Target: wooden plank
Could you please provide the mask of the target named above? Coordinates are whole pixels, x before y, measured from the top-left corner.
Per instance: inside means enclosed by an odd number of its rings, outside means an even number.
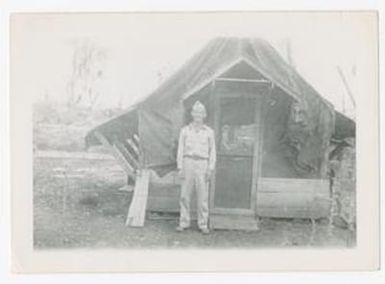
[[[127,174],[134,179],[135,179],[135,171],[132,167],[126,160],[120,151],[116,148],[112,146],[104,135],[98,131],[95,131],[95,135],[102,145],[109,149],[116,159],[120,164]]]
[[[219,77],[214,80],[218,81],[235,82],[243,82],[260,83],[258,84],[265,83],[270,84],[270,81],[265,79],[249,79],[235,78],[223,77]]]
[[[257,208],[257,215],[261,217],[278,218],[316,218],[314,219],[327,217],[329,213],[328,206],[326,206],[317,211],[303,208],[304,207],[300,208],[291,207],[281,210],[277,210],[277,208],[275,207],[261,207]]]
[[[131,155],[138,161],[139,161],[139,155],[127,141],[127,140],[125,141],[120,141],[127,151],[130,152]]]
[[[312,203],[314,198],[313,194],[303,194],[299,193],[295,194],[289,193],[279,193],[271,194],[267,193],[269,194],[259,194],[258,197],[257,206],[270,206],[275,207],[279,209],[290,206],[291,207],[305,207]]]
[[[259,200],[257,206],[257,215],[265,214],[262,216],[275,217],[284,217],[288,218],[299,217],[297,212],[306,212],[305,218],[310,218],[313,216],[322,216],[326,217],[328,215],[330,206],[330,200],[326,199],[313,199],[301,202],[297,201],[298,202],[279,201],[271,199],[269,203],[265,200]],[[265,213],[267,210],[269,214]]]
[[[309,179],[293,179],[271,178],[259,178],[259,188],[257,196],[257,214],[260,216],[284,218],[315,218],[326,217],[328,214],[330,206],[330,200],[329,183],[327,180]]]
[[[133,137],[135,141],[139,146],[140,144],[140,140],[138,135],[136,134],[134,134]]]
[[[133,198],[130,205],[127,216],[126,225],[136,227],[143,227],[144,223],[147,201],[149,184],[150,175],[150,171],[147,169],[142,169],[138,175],[137,175]]]
[[[143,148],[140,142],[140,138],[138,134],[134,134],[133,137],[134,141],[136,144],[138,148],[139,152],[139,165],[140,163],[141,167],[144,167],[145,161],[146,160],[144,154],[145,156],[144,150],[143,152]]]
[[[126,159],[118,148],[114,145],[112,148],[115,153],[115,155],[120,162],[124,167],[126,171],[129,175],[135,179],[136,175],[135,174],[135,170],[132,166]]]
[[[134,169],[138,169],[140,168],[138,160],[133,157],[132,155],[125,147],[121,142],[117,141],[113,142],[115,143],[114,146],[115,146],[120,150],[127,161]]]
[[[130,146],[138,157],[140,156],[140,151],[138,147],[136,146],[138,145],[135,145],[134,141],[130,139],[126,139],[126,141]]]
[[[285,200],[298,199],[304,199],[302,200],[308,199],[321,198],[326,199],[330,199],[330,195],[321,192],[321,193],[314,192],[308,191],[307,192],[303,191],[290,191],[284,192],[286,191],[278,192],[268,192],[264,191],[266,192],[260,192],[259,195],[264,198],[266,198],[277,199],[277,198]]]
[[[308,210],[301,208],[292,208],[284,210],[276,210],[276,207],[267,207],[263,208],[257,208],[257,212],[258,216],[262,217],[277,218],[310,218],[310,214]],[[324,214],[320,213],[319,212],[320,216],[319,217],[317,216],[313,216],[316,218],[320,218]]]
[[[259,185],[258,192],[259,195],[262,192],[320,192],[324,192],[325,194],[329,194],[329,180],[315,179],[301,179],[279,178],[259,178],[258,181]]]

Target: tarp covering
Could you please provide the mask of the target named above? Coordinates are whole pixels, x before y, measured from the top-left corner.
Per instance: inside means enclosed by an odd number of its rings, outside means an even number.
[[[101,143],[94,134],[96,130],[104,135],[107,139],[111,143],[116,140],[121,141],[125,141],[128,139],[132,139],[134,134],[138,134],[138,118],[137,107],[136,105],[129,108],[131,109],[115,118],[108,121],[95,128],[87,134],[85,139],[87,148]]]
[[[171,167],[175,166],[175,156],[179,132],[184,122],[185,109],[184,104],[186,99],[204,89],[216,78],[240,61],[246,62],[282,91],[293,98],[296,102],[293,108],[292,122],[288,127],[286,134],[287,143],[291,143],[297,164],[304,169],[319,166],[318,162],[322,159],[334,130],[335,113],[332,105],[322,98],[290,65],[286,63],[274,48],[266,40],[249,38],[216,38],[209,43],[157,89],[143,100],[134,110],[137,114],[138,130],[144,157],[145,165],[152,168]],[[114,132],[121,132],[119,128],[102,126],[99,131]],[[93,145],[92,130],[88,136],[89,145]]]

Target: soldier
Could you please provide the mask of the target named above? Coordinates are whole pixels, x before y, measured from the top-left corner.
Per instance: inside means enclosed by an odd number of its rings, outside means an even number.
[[[196,189],[197,201],[197,208],[198,226],[203,234],[209,234],[208,222],[209,210],[208,206],[209,186],[209,181],[215,168],[216,159],[215,138],[213,130],[203,123],[207,113],[204,106],[201,102],[196,101],[192,108],[191,113],[193,120],[190,124],[183,127],[180,133],[177,156],[177,165],[182,182],[180,200],[180,215],[179,226],[175,229],[180,232],[190,227],[190,200],[193,190]]]

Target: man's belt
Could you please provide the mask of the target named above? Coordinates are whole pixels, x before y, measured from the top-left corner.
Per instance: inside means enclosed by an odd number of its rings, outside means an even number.
[[[203,157],[196,155],[184,155],[184,158],[189,158],[195,160],[208,160],[208,158]]]

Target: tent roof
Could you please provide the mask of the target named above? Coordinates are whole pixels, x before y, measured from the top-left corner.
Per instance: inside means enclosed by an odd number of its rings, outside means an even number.
[[[288,64],[268,42],[262,39],[252,38],[231,38],[216,38],[212,40],[189,60],[174,74],[159,87],[147,96],[133,108],[130,109],[127,113],[141,109],[145,111],[158,112],[162,117],[165,107],[178,103],[186,99],[206,86],[212,81],[231,68],[241,62],[245,62],[251,67],[295,99],[311,114],[313,109],[320,105],[334,113],[332,104],[320,96],[318,92],[304,80],[294,68]],[[93,138],[92,132],[97,129],[106,128],[107,124],[111,124],[111,121],[94,129],[87,135],[87,145],[98,144],[97,140]]]
[[[333,108],[332,104],[328,102],[318,94],[318,92],[303,79],[294,68],[287,63],[274,48],[265,40],[258,38],[225,38],[214,38],[189,60],[174,74],[152,93],[144,99],[144,104],[148,103],[156,105],[166,97],[175,96],[182,99],[186,99],[208,84],[214,79],[241,61],[248,63],[253,68],[297,100],[303,101],[310,97],[320,101],[329,107]],[[174,90],[179,90],[175,94]]]

